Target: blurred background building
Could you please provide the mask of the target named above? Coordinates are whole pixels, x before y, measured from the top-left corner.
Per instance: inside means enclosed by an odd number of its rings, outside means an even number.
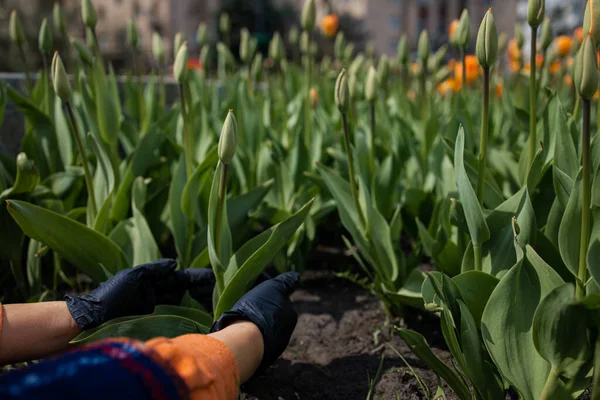
[[[165,47],[168,55],[172,55],[172,39],[176,32],[181,31],[189,42],[192,52],[199,50],[195,46],[195,35],[199,22],[206,22],[209,28],[209,40],[213,42],[218,39],[217,24],[218,15],[223,9],[230,13],[232,24],[231,46],[235,55],[239,29],[245,26],[262,38],[261,48],[266,50],[266,44],[275,30],[285,31],[297,23],[304,0],[93,0],[98,16],[97,33],[102,52],[118,68],[127,66],[130,59],[130,51],[126,45],[126,23],[131,18],[135,18],[142,50],[149,60],[152,33],[156,31],[165,37]],[[403,33],[407,34],[410,43],[415,49],[420,30],[427,29],[434,48],[447,42],[448,27],[452,20],[459,17],[462,9],[467,8],[470,13],[473,46],[480,21],[488,8],[492,7],[499,31],[505,31],[512,37],[515,24],[522,24],[526,27],[527,0],[317,0],[319,20],[331,10],[340,16],[340,27],[348,39],[355,40],[359,50],[369,39],[378,53],[395,54],[399,38]],[[8,23],[11,11],[16,8],[24,21],[30,60],[40,63],[37,48],[37,37],[41,19],[51,16],[53,0],[0,0],[0,50],[6,57],[0,58],[0,70],[21,70],[17,52],[8,40]],[[570,34],[581,22],[585,5],[584,0],[546,0],[546,13],[553,21],[554,34]],[[80,40],[85,41],[85,32],[80,15],[80,0],[57,0],[62,3],[68,16],[69,33]],[[329,51],[331,47],[323,46],[324,51]],[[322,44],[327,44],[327,39],[321,39]],[[526,36],[531,31],[524,29]]]

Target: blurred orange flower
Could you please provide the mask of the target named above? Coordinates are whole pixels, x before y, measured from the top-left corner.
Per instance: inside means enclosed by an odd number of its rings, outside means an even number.
[[[513,37],[509,42],[507,49],[507,53],[510,60],[517,60],[521,58],[521,50],[518,45],[517,41]]]
[[[317,91],[315,88],[311,88],[310,91],[311,102],[313,107],[316,105],[319,99],[319,96]]]
[[[460,84],[456,79],[452,78],[448,78],[442,82],[437,86],[437,92],[443,96],[447,95],[450,92],[458,92],[460,89]]]
[[[503,94],[503,85],[501,83],[497,83],[496,86],[495,90],[496,96],[497,98],[501,98]]]
[[[452,40],[452,38],[454,35],[459,24],[459,20],[458,19],[454,19],[449,26],[448,31],[449,36]]]
[[[554,61],[549,67],[549,71],[552,76],[561,70],[561,62],[559,61]]]
[[[567,60],[566,64],[569,69],[571,69],[572,68],[574,63],[574,59],[573,57],[569,57]]]
[[[331,37],[335,36],[338,30],[339,26],[339,17],[335,14],[331,14],[324,16],[321,22],[321,29],[327,37]]]
[[[450,58],[447,64],[447,68],[450,70],[454,70],[454,68],[456,64],[456,60],[454,58]]]
[[[523,70],[527,72],[530,72],[531,70],[531,68],[530,63],[528,63],[524,65]]]
[[[471,84],[474,81],[479,77],[482,71],[476,56],[472,55],[468,55],[465,57],[466,71],[466,75],[467,85]],[[454,67],[454,77],[457,82],[462,86],[462,82],[463,62],[457,62]]]
[[[512,59],[511,61],[510,59],[509,65],[512,72],[514,73],[518,72],[521,68],[521,64],[519,60],[516,60]]]
[[[599,96],[600,98],[599,94],[599,91],[596,91],[593,97],[594,100],[598,100]]]
[[[199,70],[201,70],[203,67],[201,61],[197,58],[190,58],[187,63],[187,69],[190,70],[194,69]]]
[[[544,63],[544,58],[543,54],[539,53],[536,56],[536,66],[539,68],[541,68]]]
[[[576,28],[573,34],[573,36],[577,38],[580,44],[581,43],[583,42],[583,31],[582,27],[577,27],[579,28]]]
[[[570,75],[565,75],[564,77],[564,81],[568,86],[572,86],[573,85],[573,81]]]
[[[416,97],[415,91],[412,89],[410,89],[407,93],[408,98],[412,101],[414,101]]]
[[[568,36],[562,35],[563,36],[558,36],[556,39],[556,45],[557,51],[559,56],[563,57],[567,56],[570,52],[572,47],[573,42],[572,38]]]

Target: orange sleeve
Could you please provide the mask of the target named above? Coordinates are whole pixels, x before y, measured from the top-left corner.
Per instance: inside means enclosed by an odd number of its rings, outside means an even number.
[[[236,361],[233,354],[224,343],[205,335],[197,334],[189,334],[170,339],[162,337],[150,340],[145,343],[151,352],[160,359],[156,362],[167,364],[182,378],[189,390],[191,399],[202,399],[231,400],[237,398],[239,385],[239,373]]]

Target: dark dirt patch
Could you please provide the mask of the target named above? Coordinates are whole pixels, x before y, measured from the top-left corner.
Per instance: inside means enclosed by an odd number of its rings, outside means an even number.
[[[408,373],[404,362],[385,343],[392,345],[408,362],[433,391],[437,383],[436,378],[396,335],[390,335],[390,324],[386,324],[386,315],[378,300],[364,289],[334,275],[330,272],[308,271],[303,275],[302,286],[291,296],[299,313],[298,324],[287,349],[279,360],[263,375],[256,378],[244,385],[242,398],[248,400],[339,399],[365,399],[369,391],[369,380],[375,377],[383,355],[382,375],[375,386],[374,398],[395,399],[397,393],[401,399],[420,399],[425,398],[415,377]],[[438,356],[445,361],[449,361],[449,354],[444,348],[444,343],[437,318],[407,308],[403,326],[416,330],[424,334]]]

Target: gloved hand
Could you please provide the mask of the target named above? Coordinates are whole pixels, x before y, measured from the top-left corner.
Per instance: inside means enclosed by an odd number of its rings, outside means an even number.
[[[207,269],[184,270],[175,272],[177,264],[175,260],[165,259],[121,271],[88,294],[82,296],[66,295],[65,299],[69,310],[73,318],[80,328],[84,330],[96,327],[109,320],[123,316],[142,315],[152,313],[156,305],[179,305],[185,292],[188,288],[193,298],[196,293],[201,304],[205,299],[204,292],[212,292],[215,280],[211,270]]]
[[[297,272],[287,272],[260,284],[251,290],[236,303],[231,310],[223,313],[211,328],[211,332],[222,330],[234,322],[242,320],[250,321],[256,325],[262,334],[264,345],[264,354],[260,365],[255,374],[263,371],[271,365],[283,352],[288,344],[297,322],[297,314],[289,298],[299,278]]]

